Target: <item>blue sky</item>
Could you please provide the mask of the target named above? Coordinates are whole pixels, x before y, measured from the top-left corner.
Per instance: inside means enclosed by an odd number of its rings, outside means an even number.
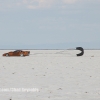
[[[100,49],[100,0],[0,0],[0,49],[63,49],[76,48],[77,46],[81,46],[87,49],[93,48],[94,49]]]

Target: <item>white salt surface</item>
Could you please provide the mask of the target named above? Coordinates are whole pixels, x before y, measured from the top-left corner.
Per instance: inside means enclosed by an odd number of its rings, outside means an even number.
[[[0,50],[0,88],[37,88],[40,90],[37,92],[0,92],[0,100],[49,100],[100,100],[100,50],[85,50],[85,54],[80,57],[78,57],[75,55],[81,51],[73,50],[30,50],[31,54],[30,56],[26,57],[3,57],[2,54],[9,51],[10,50]]]

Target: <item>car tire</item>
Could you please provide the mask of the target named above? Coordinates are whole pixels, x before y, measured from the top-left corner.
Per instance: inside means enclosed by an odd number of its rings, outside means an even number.
[[[10,55],[6,54],[6,58],[7,57]]]
[[[22,57],[25,55],[21,54],[19,55]]]

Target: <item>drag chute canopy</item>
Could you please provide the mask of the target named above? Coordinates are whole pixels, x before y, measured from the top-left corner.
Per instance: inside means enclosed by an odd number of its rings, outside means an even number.
[[[82,52],[78,54],[75,55],[79,56],[82,56],[84,53],[84,49],[81,47],[76,47],[76,50],[80,50]]]

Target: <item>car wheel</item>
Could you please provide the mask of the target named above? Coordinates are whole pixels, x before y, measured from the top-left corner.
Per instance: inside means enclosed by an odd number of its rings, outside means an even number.
[[[23,57],[23,54],[20,54],[21,57]]]
[[[7,57],[10,55],[6,54],[6,58]]]

